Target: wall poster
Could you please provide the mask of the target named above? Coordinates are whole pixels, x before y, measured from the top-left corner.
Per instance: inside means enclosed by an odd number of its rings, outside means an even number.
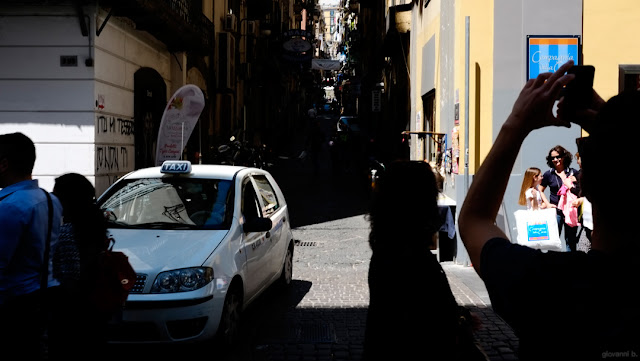
[[[581,35],[527,35],[527,69],[526,80],[536,78],[540,73],[553,72],[569,60],[573,60],[575,65],[581,65]]]

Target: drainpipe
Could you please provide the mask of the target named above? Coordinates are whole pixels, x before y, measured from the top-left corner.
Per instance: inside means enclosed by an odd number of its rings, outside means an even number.
[[[465,20],[465,182],[464,180],[465,188],[465,198],[469,188],[469,132],[469,85],[469,58],[470,40],[469,42],[470,34],[470,17],[466,15]]]
[[[465,111],[465,150],[464,163],[465,161],[464,170],[465,173],[464,178],[464,197],[466,198],[468,192],[470,180],[469,169],[469,126],[470,122],[469,117],[469,88],[470,84],[469,80],[470,38],[470,17],[466,15],[465,20]],[[462,251],[456,255],[456,261],[458,261],[458,256],[460,256],[463,266],[470,266],[471,264],[467,251],[459,238],[458,240],[458,246],[462,246]]]

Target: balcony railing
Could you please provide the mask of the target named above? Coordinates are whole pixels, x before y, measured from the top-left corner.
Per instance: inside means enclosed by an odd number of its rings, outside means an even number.
[[[104,0],[100,3],[102,7],[110,8],[114,15],[129,18],[135,22],[137,29],[146,31],[166,44],[170,51],[191,51],[207,55],[213,52],[214,25],[202,12],[200,7],[193,6],[194,2],[187,0]]]

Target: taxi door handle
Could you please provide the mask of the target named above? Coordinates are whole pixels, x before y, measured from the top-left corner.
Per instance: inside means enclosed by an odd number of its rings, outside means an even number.
[[[270,238],[271,235],[269,231],[267,231],[266,234],[266,238]]]

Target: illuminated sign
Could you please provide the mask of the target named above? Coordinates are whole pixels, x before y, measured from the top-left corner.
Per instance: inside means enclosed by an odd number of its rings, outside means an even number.
[[[181,161],[164,161],[161,167],[161,173],[186,174],[191,173],[191,165],[190,161]]]

